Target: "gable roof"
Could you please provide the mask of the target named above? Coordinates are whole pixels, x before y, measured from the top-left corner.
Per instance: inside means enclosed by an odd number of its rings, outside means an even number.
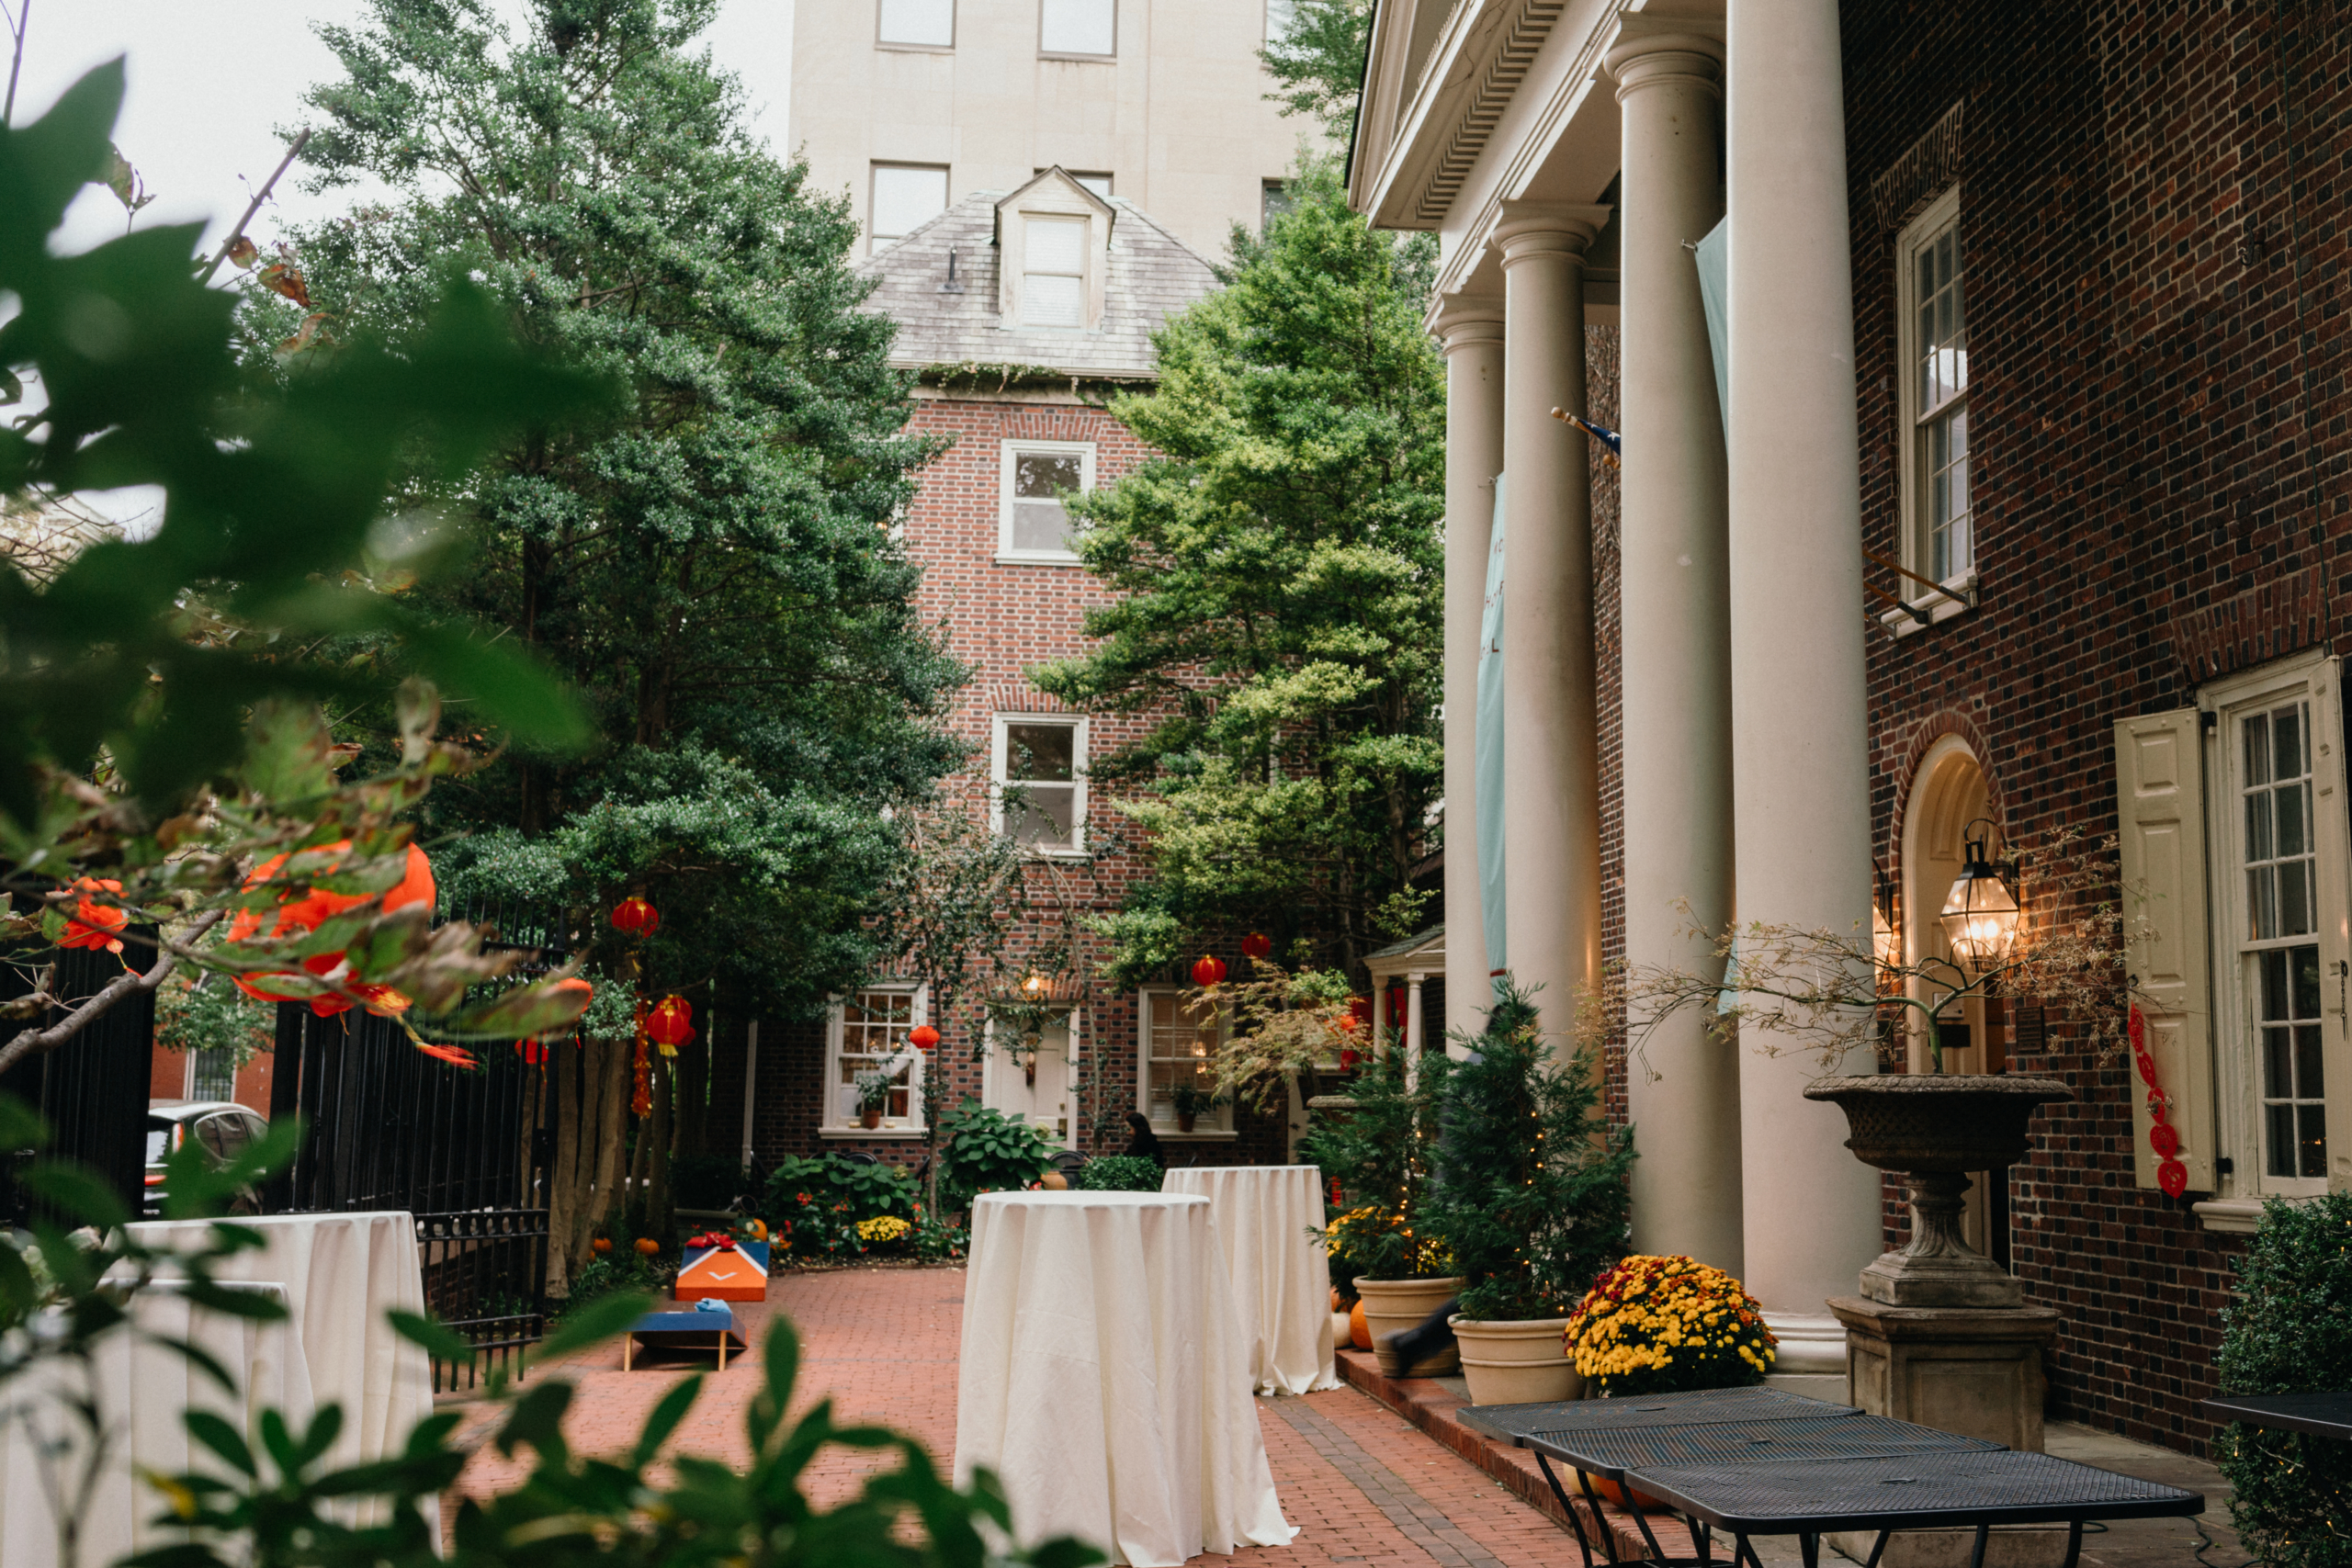
[[[1000,252],[994,241],[1000,208],[1009,193],[977,190],[858,265],[858,273],[877,282],[862,310],[894,320],[899,329],[889,362],[904,369],[963,364],[1017,365],[1085,378],[1150,379],[1157,374],[1150,337],[1163,321],[1220,287],[1209,264],[1136,208],[1114,196],[1107,203],[1114,217],[1110,239],[1103,314],[1094,328],[1003,327],[998,308]],[[955,257],[955,291],[948,291],[950,252]]]

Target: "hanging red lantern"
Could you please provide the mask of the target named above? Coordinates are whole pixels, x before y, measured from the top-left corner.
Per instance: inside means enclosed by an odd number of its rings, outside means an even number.
[[[117,935],[127,925],[130,912],[118,905],[96,902],[88,895],[95,893],[121,894],[121,882],[82,877],[73,883],[73,890],[83,895],[67,922],[66,931],[59,944],[66,948],[85,948],[120,953],[124,946]]]
[[[282,899],[266,931],[262,929],[268,911],[243,909],[232,916],[229,936],[232,943],[262,936],[273,939],[296,936],[313,930],[333,917],[366,904],[378,896],[334,893],[314,887],[302,897]],[[304,958],[301,971],[359,995],[370,1012],[391,1017],[410,1007],[410,1000],[391,987],[348,980],[344,955],[340,951]],[[379,897],[385,913],[410,907],[432,908],[438,897],[429,861],[421,849],[411,843],[406,848],[402,880]],[[266,983],[275,975],[294,975],[292,970],[235,976],[235,985],[257,999],[273,1002],[307,1000],[315,1015],[326,1018],[350,1010],[352,1001],[342,995],[296,997],[271,990]],[[291,857],[283,853],[259,864],[243,884],[248,888],[267,886]],[[353,845],[347,839],[301,853],[328,852],[339,857],[318,874],[333,874]]]
[[[1350,1020],[1351,1026],[1360,1029],[1371,1022],[1373,1016],[1373,1006],[1371,998],[1365,996],[1354,996],[1350,998]]]
[[[609,916],[611,925],[625,934],[636,938],[649,937],[658,931],[661,919],[658,910],[642,897],[632,896],[613,908]]]
[[[1227,967],[1222,960],[1212,954],[1203,956],[1192,967],[1192,977],[1196,986],[1205,987],[1219,984],[1227,975]]]
[[[1243,953],[1253,961],[1262,961],[1271,955],[1273,946],[1272,940],[1265,934],[1253,932],[1244,937],[1241,945]]]
[[[664,1055],[674,1055],[676,1048],[695,1037],[691,1026],[692,1008],[683,998],[673,994],[663,998],[648,1010],[643,1026],[644,1034],[663,1051]]]
[[[926,1023],[917,1026],[910,1032],[909,1041],[920,1050],[929,1052],[938,1045],[942,1037],[937,1030]]]
[[[517,1053],[527,1065],[537,1066],[544,1064],[548,1055],[548,1046],[544,1039],[534,1036],[515,1040],[514,1044]]]

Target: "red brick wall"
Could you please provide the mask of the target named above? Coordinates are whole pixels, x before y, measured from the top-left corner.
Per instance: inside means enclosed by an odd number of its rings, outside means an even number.
[[[1904,213],[1874,211],[1873,188],[1956,99],[1967,100],[1957,147],[1971,337],[1971,417],[1983,607],[1901,641],[1871,632],[1875,846],[1896,874],[1899,812],[1920,735],[1956,715],[1973,729],[2006,830],[2022,840],[2070,823],[2100,836],[2115,829],[2112,721],[2193,701],[2189,657],[2211,659],[2212,625],[2233,600],[2312,570],[2340,587],[2347,543],[2344,242],[2337,185],[2352,139],[2352,37],[2335,7],[2052,6],[2016,0],[1960,9],[1852,0],[1844,6],[1866,541],[1883,554],[1898,549],[1893,240]],[[2033,1299],[2066,1314],[2051,1368],[2052,1414],[2202,1452],[2213,1428],[2191,1412],[2207,1392],[2236,1240],[2203,1231],[2187,1206],[2132,1185],[2128,1065],[2097,1058],[2053,1019],[2044,1052],[2017,1055],[2014,1066],[2065,1078],[2078,1100],[2044,1114],[2031,1156],[2010,1174],[2014,1264]],[[2298,645],[2300,633],[2236,645],[2250,660]],[[2332,618],[2320,634],[2352,647]]]

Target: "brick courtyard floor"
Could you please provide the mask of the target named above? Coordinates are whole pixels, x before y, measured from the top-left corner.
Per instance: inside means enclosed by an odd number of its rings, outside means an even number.
[[[1302,1532],[1291,1545],[1194,1560],[1204,1563],[1472,1568],[1570,1568],[1579,1561],[1572,1537],[1476,1467],[1355,1388],[1295,1398],[1258,1400],[1261,1427],[1284,1517]],[[778,1276],[767,1304],[738,1307],[738,1325],[755,1353],[710,1378],[673,1449],[740,1462],[747,1456],[742,1411],[761,1382],[755,1348],[776,1313],[789,1314],[804,1340],[804,1371],[794,1410],[831,1396],[840,1420],[879,1422],[922,1440],[944,1472],[951,1465],[964,1274],[956,1269],[867,1269]],[[2183,1519],[2132,1521],[2085,1540],[2084,1568],[2236,1568],[2246,1557],[2226,1528],[2220,1476],[2205,1462],[2080,1427],[2052,1424],[2050,1450],[2098,1466],[2205,1491],[2211,1501],[2202,1529]],[[645,1415],[682,1373],[646,1366],[623,1373],[617,1344],[559,1369],[579,1385],[566,1430],[577,1451],[616,1454],[628,1448]],[[452,1517],[457,1495],[488,1496],[518,1480],[520,1468],[485,1444],[474,1450],[444,1514]],[[814,1467],[809,1487],[820,1503],[847,1496],[865,1471],[889,1461],[835,1450]],[[1799,1568],[1794,1540],[1774,1537],[1756,1541],[1763,1568]],[[495,1407],[469,1406],[469,1428],[484,1435]],[[1826,1551],[1822,1562],[1852,1566]],[[2221,1551],[2199,1555],[2208,1540]]]
[[[1446,1565],[1450,1568],[1557,1568],[1576,1556],[1567,1534],[1485,1474],[1359,1392],[1343,1389],[1306,1397],[1258,1401],[1261,1429],[1284,1517],[1302,1532],[1292,1544],[1200,1561],[1237,1564]],[[785,1274],[774,1282],[768,1305],[738,1307],[746,1339],[755,1347],[775,1312],[788,1313],[803,1337],[805,1370],[796,1405],[831,1396],[840,1418],[881,1422],[921,1439],[944,1470],[952,1462],[957,1354],[964,1279],[961,1269],[920,1269]],[[680,1373],[644,1368],[623,1373],[617,1346],[562,1369],[580,1387],[566,1430],[577,1450],[610,1453],[628,1448],[644,1416]],[[760,1383],[755,1356],[706,1381],[705,1391],[673,1446],[685,1451],[738,1461],[746,1456],[742,1409]],[[483,1497],[514,1483],[520,1469],[486,1445],[475,1451],[458,1484],[460,1494]],[[837,1451],[820,1462],[810,1487],[821,1500],[845,1495],[873,1460]]]

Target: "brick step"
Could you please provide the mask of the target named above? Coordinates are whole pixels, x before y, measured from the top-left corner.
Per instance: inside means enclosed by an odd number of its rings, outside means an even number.
[[[1453,1414],[1468,1403],[1434,1379],[1390,1379],[1380,1372],[1374,1353],[1343,1348],[1338,1353],[1340,1375],[1346,1381],[1479,1468],[1566,1529],[1581,1531],[1597,1552],[1634,1562],[1647,1558],[1650,1551],[1630,1512],[1603,1501],[1598,1509],[1573,1491],[1572,1471],[1556,1466],[1564,1486],[1569,1486],[1576,1517],[1566,1513],[1531,1451],[1498,1443],[1462,1423]],[[1646,1517],[1659,1547],[1669,1557],[1690,1559],[1696,1551],[1689,1529],[1672,1513],[1652,1512]],[[1716,1562],[1730,1562],[1728,1550],[1717,1542],[1712,1554]]]

